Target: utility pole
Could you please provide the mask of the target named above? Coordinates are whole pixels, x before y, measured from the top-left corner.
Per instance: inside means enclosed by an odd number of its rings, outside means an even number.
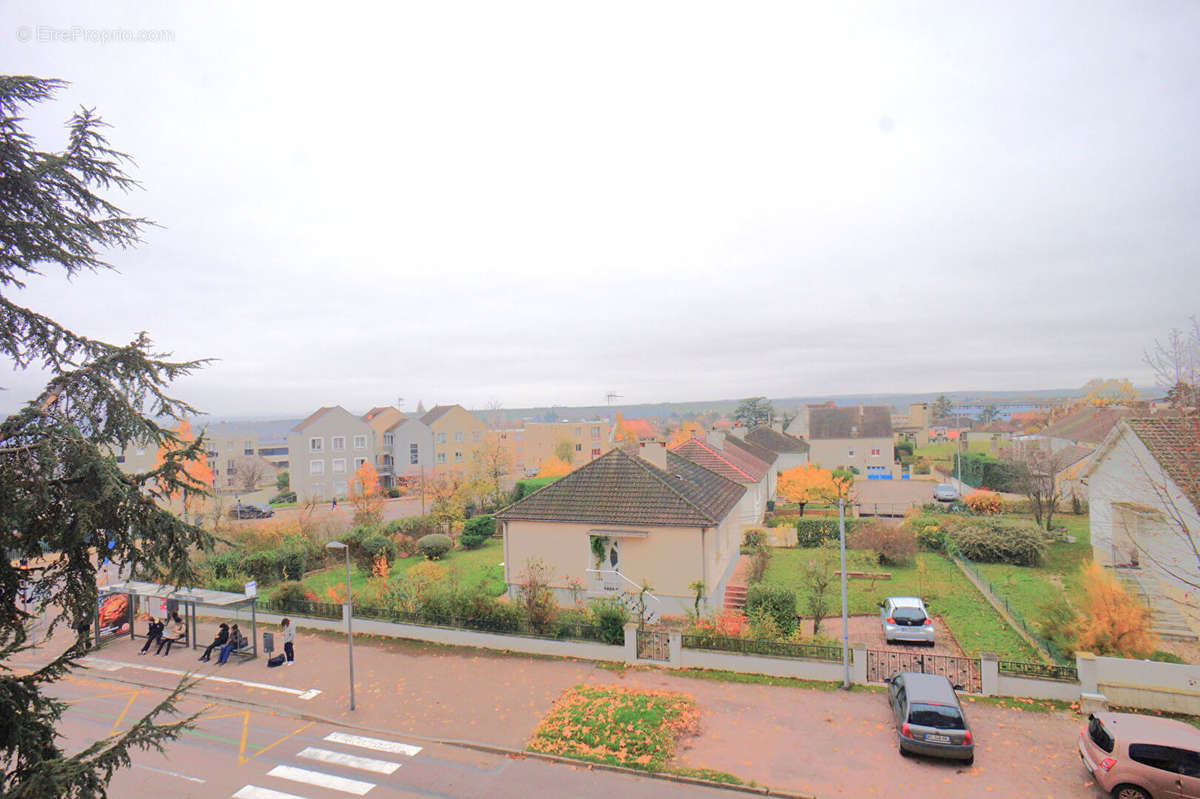
[[[843,689],[850,690],[850,672],[848,640],[847,586],[845,536],[844,497],[839,494],[838,506],[839,512],[839,541],[841,568],[842,633]]]

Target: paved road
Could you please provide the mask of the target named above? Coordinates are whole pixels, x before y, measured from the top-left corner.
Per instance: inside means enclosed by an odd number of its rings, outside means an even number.
[[[383,507],[383,521],[389,521],[395,519],[421,515],[422,502],[420,496],[385,500]],[[322,503],[314,509],[314,518],[319,520],[334,519],[344,522],[346,527],[351,526],[354,510],[349,502],[340,502],[336,510],[332,509],[331,503]],[[271,521],[297,518],[304,509],[300,506],[276,509]],[[432,498],[427,496],[424,504],[426,513],[431,508]],[[242,524],[257,522],[262,520],[242,520]],[[240,523],[230,519],[233,524]]]
[[[294,716],[184,699],[180,715],[200,714],[197,727],[167,747],[165,754],[134,752],[133,767],[116,773],[109,793],[115,797],[235,797],[239,799],[329,799],[353,796],[386,797],[521,797],[557,796],[637,798],[730,797],[730,792],[530,759],[510,757],[428,742],[400,733],[383,735],[302,720]],[[89,676],[72,678],[55,686],[54,693],[71,704],[60,726],[67,748],[73,751],[110,734],[124,730],[162,698],[163,693]]]

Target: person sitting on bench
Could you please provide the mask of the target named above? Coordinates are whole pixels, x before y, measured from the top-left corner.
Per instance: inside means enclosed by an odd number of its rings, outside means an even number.
[[[226,644],[229,639],[229,627],[226,623],[221,623],[217,634],[214,639],[208,646],[203,654],[198,660],[202,662],[208,662],[211,658],[211,654],[214,648],[220,647]]]
[[[244,640],[242,637],[237,624],[235,623],[230,630],[228,642],[221,648],[218,658],[218,665],[224,665],[233,651],[244,646]]]
[[[146,654],[150,647],[161,639],[164,628],[164,624],[160,621],[152,620],[149,624],[145,643],[139,653],[143,655]]]
[[[167,633],[160,642],[156,650],[155,654],[169,655],[172,644],[183,640],[186,636],[186,629],[184,624],[178,613],[172,613],[172,623]],[[165,644],[166,652],[162,651]]]

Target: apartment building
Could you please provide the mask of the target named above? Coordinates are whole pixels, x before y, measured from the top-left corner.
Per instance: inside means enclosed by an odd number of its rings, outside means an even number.
[[[523,430],[523,460],[526,471],[536,471],[545,459],[554,456],[561,445],[570,456],[567,461],[573,466],[578,466],[596,459],[612,448],[611,423],[605,420],[567,422],[525,422]]]
[[[414,417],[407,417],[382,435],[381,446],[392,454],[392,485],[411,483],[419,479],[422,472],[432,472],[434,464],[434,432],[419,419]]]
[[[486,435],[486,440],[506,451],[514,474],[522,475],[532,472],[536,472],[536,468],[530,468],[526,466],[525,443],[525,431],[522,422],[503,422],[489,426]]]
[[[311,500],[324,501],[347,496],[349,482],[355,471],[365,463],[377,463],[376,432],[368,422],[339,406],[328,406],[321,408],[292,428],[288,436],[290,485],[300,502]]]
[[[463,468],[472,462],[476,453],[486,442],[486,427],[483,422],[460,405],[437,405],[419,419],[431,432],[433,437],[433,468],[436,474]]]

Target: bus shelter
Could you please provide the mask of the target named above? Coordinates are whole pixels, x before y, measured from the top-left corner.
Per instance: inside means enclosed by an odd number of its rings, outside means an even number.
[[[257,656],[256,596],[198,588],[185,588],[138,581],[125,581],[102,587],[100,607],[96,617],[94,633],[97,645],[102,641],[125,634],[124,626],[128,625],[128,634],[131,639],[136,638],[133,621],[136,599],[143,599],[149,604],[164,602],[168,612],[173,605],[181,610],[191,649],[201,646],[197,634],[197,612],[203,608],[215,608],[221,611],[217,615],[228,618],[241,625],[244,613],[249,619],[248,647],[238,653],[253,658]],[[123,604],[119,598],[126,597]]]

